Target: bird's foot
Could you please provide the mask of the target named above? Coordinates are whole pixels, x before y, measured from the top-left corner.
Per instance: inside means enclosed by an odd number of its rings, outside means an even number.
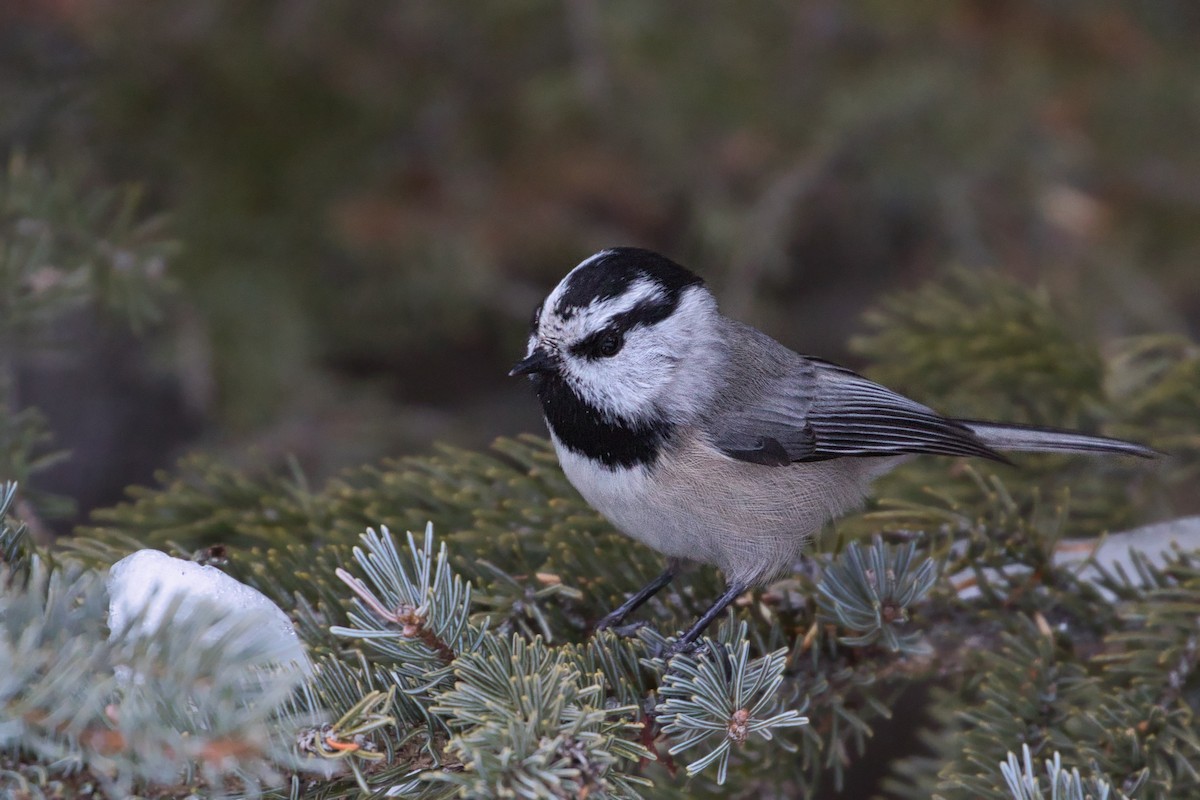
[[[626,615],[619,610],[610,613],[599,620],[593,627],[593,632],[597,633],[604,630],[612,629],[620,635],[620,626]],[[630,623],[635,625],[638,623]]]
[[[642,629],[650,626],[649,622],[643,620],[640,620],[629,623],[609,628],[616,634],[624,638],[629,638],[637,636],[638,632]]]
[[[696,653],[702,646],[701,642],[679,639],[655,648],[652,657],[659,658],[668,663],[677,655],[690,655]]]
[[[641,629],[649,626],[650,622],[639,620],[622,624],[622,616],[610,614],[596,623],[593,627],[593,636],[605,630],[609,630],[619,637],[626,638],[634,637]]]

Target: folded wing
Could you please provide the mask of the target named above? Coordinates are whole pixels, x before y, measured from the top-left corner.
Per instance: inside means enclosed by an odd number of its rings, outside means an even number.
[[[1000,461],[1007,461],[964,423],[945,417],[929,408],[840,366],[814,359],[795,357],[796,361],[772,380],[759,382],[750,396],[731,400],[713,425],[715,445],[729,456],[749,462],[774,465],[825,460],[840,457],[865,457],[923,453],[956,456],[978,456]]]

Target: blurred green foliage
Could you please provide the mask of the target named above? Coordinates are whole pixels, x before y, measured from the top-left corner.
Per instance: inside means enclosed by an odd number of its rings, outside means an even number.
[[[19,385],[20,366],[40,357],[54,359],[66,348],[59,328],[71,314],[86,310],[103,312],[138,331],[160,319],[162,302],[172,283],[166,274],[168,261],[179,249],[167,235],[163,217],[145,214],[140,191],[134,186],[97,186],[69,168],[58,173],[17,153],[10,158],[0,178],[0,477],[24,483],[66,458],[66,453],[49,449],[55,438],[41,410],[25,405]],[[25,495],[45,516],[67,516],[72,511],[73,499],[39,491],[35,485]]]
[[[1173,513],[1172,487],[1192,487],[1200,458],[1191,410],[1200,404],[1195,343],[1182,338],[1128,336],[1105,343],[1080,331],[1048,294],[989,271],[962,272],[886,299],[867,317],[872,332],[855,344],[871,361],[868,370],[963,415],[1006,416],[1033,423],[1059,419],[1175,449],[1157,464],[1132,459],[1021,455],[1021,468],[951,459],[917,459],[879,482],[877,503],[814,542],[806,561],[823,565],[819,581],[802,565],[731,613],[748,626],[740,666],[719,675],[741,692],[747,646],[777,659],[773,675],[794,711],[806,697],[814,725],[778,733],[779,742],[735,750],[721,734],[725,701],[670,693],[660,681],[658,699],[690,697],[682,741],[706,745],[688,756],[696,770],[709,764],[741,791],[823,791],[859,779],[875,733],[913,682],[948,677],[953,687],[927,700],[933,761],[881,746],[896,796],[998,797],[1000,763],[1017,742],[1034,741],[1081,765],[1103,758],[1100,774],[1149,783],[1156,798],[1192,784],[1186,755],[1195,750],[1192,717],[1181,708],[1154,722],[1165,743],[1126,741],[1103,722],[1115,714],[1130,731],[1159,696],[1182,699],[1163,664],[1194,663],[1196,635],[1180,621],[1196,617],[1194,566],[1183,556],[1163,572],[1138,566],[1148,588],[1105,577],[1102,588],[1126,603],[1114,603],[1054,558],[1059,542]],[[363,527],[415,528],[428,519],[437,521],[447,546],[431,584],[448,585],[447,566],[472,583],[473,615],[455,598],[452,625],[431,612],[432,627],[453,632],[474,624],[569,650],[588,641],[590,622],[656,575],[661,558],[614,532],[569,486],[547,441],[530,436],[497,442],[489,454],[451,448],[350,470],[316,490],[300,474],[253,474],[198,456],[161,475],[162,487],[133,489],[129,503],[95,513],[95,524],[65,546],[69,558],[101,567],[142,544],[211,559],[214,541],[227,570],[296,612],[299,633],[318,657],[345,657],[340,637],[364,619],[363,593],[352,604],[334,571],[347,562]],[[637,665],[641,647],[663,638],[647,630],[637,643],[602,638],[586,645],[620,677],[607,679],[615,704],[641,709],[648,680]],[[715,571],[700,568],[648,605],[655,627],[665,632],[686,626],[722,588]],[[654,781],[650,796],[720,796],[707,773],[682,786],[655,766],[635,772]],[[406,654],[397,669],[422,685],[450,675],[437,650],[423,650],[426,662]],[[377,590],[391,597],[380,608],[414,608],[429,588],[400,592],[363,563]],[[505,748],[498,735],[511,720],[498,711],[480,753]],[[961,598],[946,577],[966,574],[979,588],[978,602]],[[884,529],[907,543],[860,547],[855,538]],[[1151,638],[1168,662],[1125,646]],[[390,638],[363,649],[397,659]],[[482,764],[499,786],[510,778],[499,763]],[[800,750],[785,757],[769,747]]]
[[[995,271],[957,269],[912,291],[893,294],[863,316],[868,332],[851,340],[853,350],[868,361],[867,374],[885,384],[931,401],[943,412],[966,419],[997,419],[1026,424],[1074,428],[1114,436],[1131,436],[1171,455],[1171,469],[1150,469],[1129,459],[1082,459],[1054,454],[1020,454],[1016,467],[994,467],[1012,492],[1033,501],[1038,497],[1070,507],[1075,527],[1095,531],[1136,522],[1130,511],[1137,506],[1154,515],[1192,508],[1185,496],[1173,497],[1174,487],[1183,486],[1187,495],[1199,452],[1194,410],[1200,400],[1195,343],[1184,337],[1134,335],[1102,343],[1081,321],[1077,303],[1057,302],[1042,288],[1030,289]],[[894,500],[928,500],[931,485],[947,501],[976,491],[969,483],[946,479],[957,469],[943,460],[923,459],[881,479],[878,495]],[[869,531],[882,520],[870,514],[864,521]]]
[[[1074,300],[1079,324],[1112,333],[1194,331],[1200,308],[1195,220],[1200,200],[1200,109],[1194,87],[1200,72],[1200,13],[1188,2],[952,2],[903,11],[882,2],[720,3],[654,4],[573,0],[446,4],[395,0],[366,4],[109,0],[12,12],[0,43],[0,145],[18,145],[55,162],[80,161],[100,176],[144,182],[150,200],[173,211],[188,251],[175,268],[193,308],[178,358],[204,361],[217,393],[204,397],[217,434],[252,435],[273,455],[292,448],[320,470],[441,438],[481,443],[492,433],[475,419],[480,407],[507,409],[495,418],[509,433],[536,423],[501,377],[540,294],[578,260],[602,246],[627,243],[656,247],[706,275],[727,309],[807,352],[841,358],[856,315],[879,291],[912,285],[947,264],[994,267]]]
[[[863,317],[870,332],[851,341],[851,346],[871,364],[871,378],[902,391],[938,398],[939,409],[956,417],[1001,419],[1017,423],[1074,427],[1094,425],[1103,419],[1104,365],[1095,341],[1069,310],[1053,302],[1044,288],[1032,292],[1002,274],[990,271],[958,269],[913,291],[890,296]]]
[[[778,796],[873,784],[861,766],[875,762],[892,775],[898,796],[998,797],[1000,765],[1019,741],[1051,746],[1073,764],[1104,759],[1100,775],[1148,782],[1157,798],[1193,784],[1194,727],[1170,664],[1193,670],[1197,648],[1193,625],[1200,588],[1188,557],[1136,572],[1150,584],[1138,587],[1108,575],[1097,588],[1054,559],[1060,540],[1170,512],[1168,487],[1193,482],[1200,456],[1193,422],[1176,415],[1200,401],[1192,341],[1125,336],[1108,347],[1061,326],[1065,316],[1045,293],[979,270],[891,297],[871,316],[873,330],[858,346],[899,384],[944,401],[962,413],[996,414],[1045,383],[1052,353],[1084,367],[1064,374],[1044,404],[1028,404],[1030,420],[1079,412],[1078,422],[1120,420],[1126,436],[1181,446],[1157,465],[1123,459],[1061,458],[1022,469],[950,459],[918,459],[879,484],[879,506],[835,525],[783,579],[736,602],[712,647],[725,656],[664,673],[663,634],[648,629],[634,639],[589,636],[592,621],[657,574],[661,558],[612,530],[572,489],[543,438],[500,439],[488,453],[449,448],[351,469],[317,489],[299,472],[247,471],[207,456],[191,456],[151,488],[133,488],[128,502],[100,512],[52,557],[100,569],[138,547],[153,546],[219,565],[292,611],[299,635],[324,668],[296,710],[303,716],[322,708],[343,719],[322,733],[324,759],[348,756],[338,745],[363,723],[376,733],[359,766],[311,792],[346,798],[371,781],[402,786],[408,797],[440,797],[460,785],[466,794],[546,796],[535,779],[576,794],[586,785],[602,796],[723,796],[721,785]],[[905,692],[936,677],[952,684],[928,702],[936,760],[913,758],[907,749],[868,750]],[[664,633],[686,626],[723,587],[715,570],[701,568],[649,602],[645,615]],[[390,537],[360,532],[369,526],[415,529],[428,519],[442,527],[442,550],[410,540],[411,567]],[[1115,714],[1130,731],[1160,701],[1174,710],[1152,722],[1162,741],[1134,741],[1103,726]],[[904,544],[860,546],[854,536],[883,529],[900,531]],[[952,381],[922,358],[894,358],[894,352],[921,354],[925,341],[946,364]],[[966,574],[980,590],[976,598],[961,597],[952,577]],[[673,776],[672,754],[688,759],[689,780]],[[423,769],[447,783],[427,785],[415,777]],[[953,397],[959,381],[973,382],[969,397]],[[342,571],[356,560],[366,583]],[[1126,645],[1152,641],[1143,658]],[[660,762],[638,761],[653,744]],[[636,733],[638,723],[664,736]]]
[[[1020,469],[921,459],[879,483],[880,501],[815,544],[818,560],[867,531],[925,531],[920,546],[944,572],[1028,565],[1041,584],[983,585],[985,604],[959,603],[944,582],[913,611],[862,604],[857,618],[928,635],[932,661],[867,645],[876,629],[823,622],[814,578],[801,569],[735,609],[756,653],[792,651],[775,665],[793,709],[808,696],[813,724],[736,752],[729,767],[742,792],[795,793],[861,779],[873,759],[860,757],[907,685],[951,672],[953,681],[926,701],[934,759],[887,751],[879,757],[903,796],[996,794],[1003,755],[1024,740],[1055,747],[1068,761],[1131,780],[1147,769],[1155,797],[1194,781],[1190,683],[1181,694],[1158,658],[1195,670],[1195,569],[1181,557],[1149,591],[1123,589],[1116,607],[1051,562],[1057,540],[1196,508],[1200,240],[1194,227],[1200,202],[1200,10],[1185,0],[956,1],[905,8],[879,0],[662,4],[615,0],[327,3],[286,0],[111,0],[0,7],[0,148],[9,166],[0,193],[0,469],[22,479],[45,466],[46,424],[12,404],[16,356],[37,366],[67,310],[100,305],[153,328],[170,345],[165,362],[212,421],[206,442],[240,454],[249,440],[273,460],[298,451],[301,470],[245,470],[233,456],[193,456],[118,507],[100,512],[60,556],[97,567],[142,544],[213,560],[292,610],[302,637],[345,688],[337,696],[369,713],[392,686],[329,631],[353,621],[347,589],[335,574],[367,526],[415,529],[435,519],[455,570],[474,586],[472,617],[513,644],[541,635],[537,653],[569,648],[584,674],[603,672],[614,702],[641,707],[653,676],[638,666],[647,643],[586,638],[590,622],[658,572],[658,558],[614,532],[570,489],[545,441],[501,439],[490,453],[453,449],[374,462],[437,438],[470,442],[537,424],[535,403],[503,378],[536,300],[573,264],[599,247],[629,243],[656,248],[703,273],[728,311],[805,352],[854,359],[872,376],[955,414],[1078,427],[1147,441],[1173,455],[1161,464],[1022,456]],[[646,610],[663,631],[683,627],[721,590],[719,575],[701,569]],[[721,796],[707,774],[682,787],[666,764],[645,767],[653,795]],[[13,553],[30,546],[14,523],[0,532]],[[166,240],[157,211],[169,211],[184,252]],[[168,277],[183,289],[168,308],[157,301]],[[312,488],[305,477],[368,461]]]

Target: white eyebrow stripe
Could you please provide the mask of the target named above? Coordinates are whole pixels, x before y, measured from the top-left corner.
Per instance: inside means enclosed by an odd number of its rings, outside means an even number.
[[[620,303],[620,308],[614,311],[615,314],[630,310],[639,305],[653,301],[666,299],[666,294],[662,286],[656,281],[643,277],[635,281],[620,295],[601,304],[615,304],[620,300],[625,302]]]
[[[592,301],[589,305],[577,311],[574,317],[581,332],[598,330],[614,317],[645,303],[666,299],[666,295],[659,283],[647,278],[641,278],[634,282],[621,294],[615,297]]]

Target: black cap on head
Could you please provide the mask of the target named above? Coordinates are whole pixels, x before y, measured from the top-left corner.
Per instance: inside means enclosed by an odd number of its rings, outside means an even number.
[[[590,258],[572,273],[555,307],[556,312],[563,316],[571,316],[571,309],[584,307],[596,301],[619,296],[633,283],[640,279],[650,279],[660,286],[673,306],[684,289],[690,286],[703,284],[703,279],[662,255],[645,249],[630,247],[619,247],[603,251]]]

